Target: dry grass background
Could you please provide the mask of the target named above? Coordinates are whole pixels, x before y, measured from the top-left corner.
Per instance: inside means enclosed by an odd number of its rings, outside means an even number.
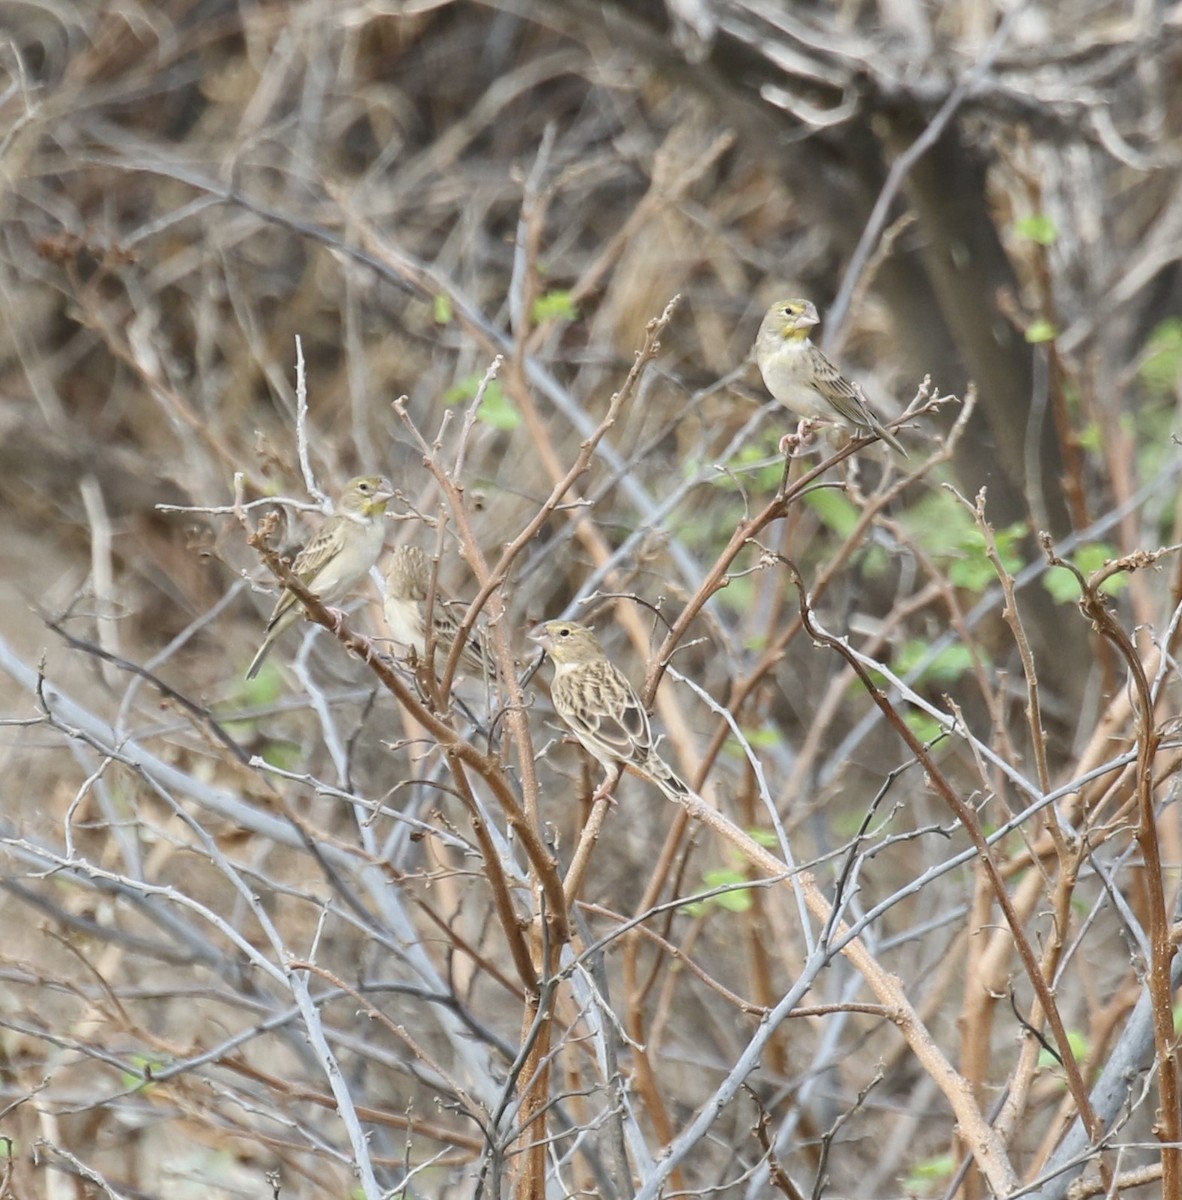
[[[1141,1169],[1151,1195],[1180,1185],[1151,1125],[1170,1084],[1152,1058],[1171,1001],[1169,931],[1181,850],[1174,798],[1176,559],[1124,561],[1111,632],[1047,592],[1035,530],[1110,558],[1177,542],[1176,173],[1176,15],[1089,4],[1068,21],[1052,5],[1024,4],[998,46],[991,4],[802,7],[687,3],[676,42],[659,7],[457,2],[233,4],[176,0],[143,7],[12,5],[3,18],[0,152],[0,669],[4,669],[0,1134],[12,1140],[2,1195],[251,1196],[668,1194],[882,1196],[1008,1193],[1064,1156],[1105,1063],[1129,1069],[1109,1152],[1083,1155],[1099,1187]],[[732,824],[800,867],[853,924],[867,960],[840,956],[820,910],[746,851],[629,777],[609,811],[588,805],[596,773],[560,738],[540,674],[526,678],[524,733],[504,673],[491,695],[467,680],[448,719],[488,768],[457,773],[406,669],[403,698],[315,624],[289,634],[254,687],[241,682],[274,593],[231,503],[284,496],[278,544],[298,546],[313,506],[297,456],[296,337],[306,358],[308,465],[327,493],[361,470],[395,482],[388,541],[437,550],[441,583],[461,596],[539,514],[488,607],[523,673],[533,664],[527,626],[564,612],[592,620],[631,679],[651,685],[668,626],[692,608],[655,700],[668,754]],[[907,475],[873,450],[823,476],[845,486],[790,499],[732,552],[727,540],[787,484],[775,447],[785,429],[746,358],[762,311],[784,291],[838,308],[826,341],[889,416],[912,401],[925,374],[961,400],[980,384],[973,422],[949,445],[957,404],[917,419]],[[939,787],[943,779],[990,833],[1021,812],[992,855],[1080,1063],[1074,1099],[1049,1048],[1056,1047],[990,880]],[[892,158],[914,139],[975,62],[993,67],[899,197],[852,294],[846,269]],[[597,838],[562,945],[537,870],[492,783],[505,783],[562,870]],[[793,562],[825,627],[909,679],[882,715],[842,654],[802,630]],[[940,484],[987,493],[1033,651],[1023,658],[975,520]],[[611,427],[600,425],[655,320],[680,296]],[[560,498],[548,496],[594,434],[588,468]],[[382,637],[373,587],[349,624]],[[464,490],[449,498],[414,431]],[[960,1141],[973,1108],[996,1142]],[[1079,1169],[1037,1186],[1060,1196]],[[1134,698],[1136,659],[1155,691]]]

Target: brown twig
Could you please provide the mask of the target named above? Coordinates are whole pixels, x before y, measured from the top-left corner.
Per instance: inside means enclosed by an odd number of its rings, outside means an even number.
[[[1004,914],[1023,965],[1051,1026],[1056,1046],[1062,1058],[1070,1090],[1082,1119],[1094,1141],[1098,1141],[1103,1132],[1095,1116],[1062,1020],[1048,982],[1042,972],[994,859],[974,809],[965,803],[932,758],[928,749],[911,730],[863,665],[842,639],[828,633],[817,624],[803,579],[794,564],[789,562],[788,567],[798,592],[801,618],[811,637],[817,642],[834,650],[846,660],[871,698],[923,767],[933,786],[960,821],[975,845],[998,902]]]
[[[1154,765],[1163,734],[1154,721],[1153,695],[1145,669],[1134,643],[1115,618],[1100,585],[1115,574],[1153,566],[1174,549],[1137,553],[1112,561],[1086,579],[1074,564],[1056,555],[1050,535],[1044,532],[1039,538],[1049,564],[1070,570],[1079,586],[1081,611],[1124,660],[1136,701],[1134,708],[1137,756],[1135,785],[1138,819],[1136,838],[1144,860],[1151,955],[1147,980],[1152,1005],[1159,1102],[1154,1131],[1161,1143],[1163,1200],[1178,1200],[1182,1195],[1182,1116],[1180,1112],[1170,964],[1176,951],[1166,904],[1154,798]]]
[[[291,570],[289,564],[257,533],[251,532],[247,538],[276,579],[292,592],[303,607],[308,619],[329,630],[347,648],[363,660],[383,685],[439,743],[452,766],[462,763],[476,771],[488,784],[516,832],[550,899],[557,938],[562,941],[569,936],[564,898],[555,863],[528,822],[504,776],[499,761],[464,740],[446,720],[425,707],[388,662],[377,652],[369,639],[352,631],[324,606]],[[535,990],[539,980],[521,933],[520,922],[507,887],[493,887],[494,902],[514,961],[526,989]],[[469,810],[487,865],[497,858],[496,850],[474,806]],[[467,789],[462,773],[456,772],[457,786]],[[463,789],[460,793],[470,799],[470,793]]]

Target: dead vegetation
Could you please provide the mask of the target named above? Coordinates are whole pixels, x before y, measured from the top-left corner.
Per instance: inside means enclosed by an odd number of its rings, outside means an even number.
[[[21,5],[5,18],[0,146],[0,493],[4,951],[0,961],[5,1196],[767,1196],[1182,1195],[1173,1012],[1180,835],[1177,818],[1178,455],[1173,436],[1179,381],[1177,14],[1152,6],[1016,4],[780,6],[741,0],[582,4],[523,0],[256,4],[172,0],[142,9]],[[340,627],[316,602],[249,686],[241,680],[288,560],[324,497],[360,471],[394,480],[388,543],[418,542],[438,559],[438,582],[491,626],[497,678],[482,681],[392,658],[372,586]],[[592,807],[599,769],[563,739],[524,630],[559,614],[593,622],[665,732],[661,752],[700,793],[679,807],[634,777]],[[832,447],[786,464],[775,448],[792,419],[772,410],[747,356],[763,310],[782,293],[816,299],[825,343],[889,419],[911,406],[906,470],[875,447]]]

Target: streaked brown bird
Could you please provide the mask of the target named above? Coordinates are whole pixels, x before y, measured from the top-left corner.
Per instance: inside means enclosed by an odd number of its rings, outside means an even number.
[[[426,554],[417,546],[398,546],[390,556],[386,572],[385,618],[394,641],[413,650],[420,661],[426,654],[426,614],[431,576],[431,564]],[[437,588],[433,600],[431,615],[437,661],[442,663],[451,652],[467,605],[448,598]],[[475,627],[467,639],[460,656],[460,666],[481,677],[493,675],[492,660],[486,629]]]
[[[667,797],[677,800],[693,792],[655,751],[649,718],[631,684],[607,657],[591,629],[571,621],[557,620],[541,623],[528,635],[549,653],[555,668],[550,694],[557,713],[585,749],[599,762],[609,776],[597,794],[608,794],[626,766],[634,767],[659,787]]]
[[[389,481],[376,476],[363,476],[351,480],[346,486],[331,516],[327,517],[293,562],[292,571],[326,607],[344,599],[375,565],[381,552],[385,534],[384,513],[394,493]],[[284,587],[267,624],[264,639],[246,672],[246,679],[254,678],[277,639],[297,620],[301,610],[293,593]]]

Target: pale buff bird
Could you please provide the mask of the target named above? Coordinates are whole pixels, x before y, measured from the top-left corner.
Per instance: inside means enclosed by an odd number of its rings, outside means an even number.
[[[323,520],[315,534],[295,558],[291,570],[324,605],[331,605],[345,598],[375,564],[381,552],[385,533],[384,513],[394,493],[389,481],[375,476],[353,478],[345,488],[332,515]],[[285,588],[281,594],[266,627],[264,640],[246,672],[246,679],[254,678],[275,642],[297,619],[301,611],[294,594]]]
[[[606,795],[626,766],[637,768],[673,800],[693,794],[690,789],[655,751],[649,719],[634,689],[623,674],[610,662],[592,631],[576,622],[558,620],[541,623],[528,636],[544,648],[556,666],[550,693],[556,711],[584,748],[602,765],[609,777],[600,791]]]
[[[858,435],[875,434],[902,456],[907,457],[906,452],[895,436],[886,429],[868,407],[858,386],[850,382],[811,340],[809,331],[820,322],[815,306],[805,299],[790,299],[776,302],[765,313],[755,344],[756,359],[765,385],[776,401],[802,419],[802,426],[796,437],[801,437],[807,422],[813,419],[835,420],[852,427]]]
[[[386,572],[386,592],[384,614],[392,638],[398,644],[412,649],[420,661],[426,655],[426,618],[432,566],[426,554],[417,546],[399,546],[391,554]],[[467,606],[448,598],[437,587],[431,612],[437,663],[442,664],[450,653]],[[482,677],[494,674],[486,629],[478,627],[472,630],[460,655],[460,666]]]

